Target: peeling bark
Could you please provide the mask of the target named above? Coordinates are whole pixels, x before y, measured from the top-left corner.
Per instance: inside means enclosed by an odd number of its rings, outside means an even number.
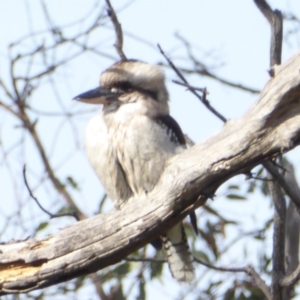
[[[197,207],[201,206],[210,195],[224,182],[236,174],[246,172],[266,160],[288,151],[295,147],[300,141],[300,53],[282,65],[274,68],[274,77],[268,82],[255,105],[240,119],[227,122],[220,132],[203,142],[170,159],[167,167],[161,179],[153,191],[144,199],[132,199],[119,211],[115,211],[84,220],[66,228],[55,234],[39,239],[32,239],[0,245],[0,295],[24,292],[56,284],[103,268],[118,262],[134,251],[147,243],[180,220]]]

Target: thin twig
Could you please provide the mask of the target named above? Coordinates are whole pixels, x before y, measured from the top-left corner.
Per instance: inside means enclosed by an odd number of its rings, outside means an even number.
[[[161,263],[165,263],[168,261],[165,259],[160,259],[144,258],[140,258],[126,257],[128,258],[124,259],[125,261],[132,262],[150,262]]]
[[[196,90],[191,87],[188,82],[179,70],[174,64],[167,56],[164,52],[159,44],[157,45],[159,49],[161,54],[164,56],[170,66],[175,72],[177,75],[183,82],[189,86],[190,86],[189,90],[206,106],[206,108],[219,118],[221,120],[225,123],[227,122],[227,119],[214,109],[207,100],[206,97],[206,91],[205,93],[204,91],[202,96],[198,94]]]
[[[226,272],[245,272],[247,273],[246,269],[242,267],[243,268],[233,268],[217,267],[215,266],[203,261],[204,260],[197,259],[199,258],[194,257],[194,261],[195,261],[200,264],[212,269],[219,271]]]
[[[219,76],[208,70],[206,66],[201,66],[203,67],[197,67],[193,69],[186,68],[182,67],[179,68],[182,73],[187,74],[193,74],[205,76],[215,80],[225,85],[247,92],[254,94],[259,94],[260,90],[247,86],[244,85],[239,83],[233,82]],[[167,67],[169,67],[169,65],[165,64],[160,64]]]
[[[265,283],[261,278],[257,272],[252,268],[254,267],[249,266],[238,268],[230,268],[218,267],[214,266],[194,257],[194,261],[209,268],[219,271],[226,272],[243,272],[251,276],[257,285],[264,294],[268,300],[272,299],[269,289]]]
[[[120,56],[121,60],[127,60],[127,59],[123,51],[123,34],[121,25],[118,20],[117,16],[113,7],[110,2],[110,0],[106,0],[106,3],[108,7],[107,11],[108,15],[110,18],[114,27],[116,35],[116,40],[115,45],[114,45],[116,49],[119,56]]]
[[[192,86],[186,83],[182,83],[182,82],[176,80],[172,80],[172,82],[179,85],[184,86],[188,88],[188,90],[193,90],[202,92],[206,91],[206,88],[201,88]]]
[[[244,91],[257,94],[260,93],[260,90],[255,89],[245,85],[235,82],[230,81],[217,75],[210,70],[213,68],[215,68],[215,66],[211,67],[208,67],[204,62],[200,61],[194,56],[190,42],[182,36],[180,34],[176,33],[175,35],[183,44],[184,45],[188,55],[189,60],[193,63],[194,67],[192,69],[180,68],[181,72],[185,73],[202,75],[213,79],[221,83],[229,86],[235,88],[237,88]]]
[[[55,218],[69,216],[73,217],[78,221],[80,220],[76,212],[75,211],[73,212],[57,214],[53,214],[48,211],[40,204],[38,200],[33,194],[30,187],[29,186],[26,175],[26,167],[24,164],[23,171],[23,176],[25,185],[29,193],[31,198],[35,201],[41,210],[50,216],[50,218]]]
[[[269,290],[265,283],[260,277],[256,271],[250,266],[243,267],[239,268],[232,268],[218,267],[214,266],[195,257],[193,257],[194,261],[209,268],[219,271],[226,272],[243,272],[247,274],[252,277],[257,285],[261,290],[267,298],[268,300],[272,300],[271,295]],[[165,263],[168,261],[164,259],[138,258],[129,257],[124,260],[131,262],[148,262],[161,263]]]

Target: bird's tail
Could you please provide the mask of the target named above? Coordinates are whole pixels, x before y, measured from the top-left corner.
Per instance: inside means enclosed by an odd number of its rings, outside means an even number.
[[[193,261],[192,256],[189,249],[185,232],[182,223],[179,223],[169,230],[166,234],[162,236],[163,243],[165,249],[170,270],[173,276],[177,281],[182,282],[189,282],[193,281],[194,277],[194,270],[192,262]]]

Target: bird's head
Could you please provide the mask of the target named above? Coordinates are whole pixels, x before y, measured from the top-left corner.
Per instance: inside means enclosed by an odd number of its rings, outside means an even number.
[[[100,77],[100,86],[95,89],[90,90],[75,97],[74,99],[83,102],[93,104],[102,104],[105,106],[113,105],[113,103],[124,104],[135,102],[139,99],[156,102],[161,113],[168,113],[168,93],[165,84],[165,77],[163,72],[159,66],[149,64],[135,60],[128,60],[126,61],[121,61],[114,64],[102,73]]]

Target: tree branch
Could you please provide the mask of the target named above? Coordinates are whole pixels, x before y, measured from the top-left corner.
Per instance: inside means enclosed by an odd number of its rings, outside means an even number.
[[[267,160],[290,150],[300,143],[300,107],[299,103],[300,95],[300,78],[299,74],[300,52],[283,65],[276,68],[275,77],[268,82],[256,104],[240,119],[227,122],[220,132],[201,144],[198,144],[171,158],[160,180],[154,189],[143,199],[134,198],[127,202],[121,211],[115,211],[78,222],[62,230],[56,234],[39,239],[32,239],[0,246],[0,294],[25,292],[59,283],[75,277],[93,272],[118,262],[147,243],[178,222],[195,209],[202,205],[208,195],[215,191],[221,184],[237,174],[242,173]]]
[[[280,285],[283,287],[288,287],[294,285],[300,278],[300,264],[298,264],[297,268],[290,274],[280,279]]]
[[[282,193],[279,185],[274,180],[268,182],[269,188],[274,204],[275,209],[274,214],[273,246],[272,261],[273,262],[272,275],[272,299],[277,300],[283,299],[283,290],[279,283],[280,278],[285,275],[284,255],[285,257],[285,234],[286,212],[286,206],[285,199]],[[275,179],[271,174],[267,174],[269,179]]]
[[[271,29],[271,33],[270,54],[270,66],[279,65],[281,64],[282,40],[283,32],[283,20],[281,12],[278,10],[272,10],[271,8],[265,0],[254,0],[255,3],[265,17],[268,21],[270,25]],[[271,76],[273,76],[272,74],[271,72]]]
[[[57,214],[53,214],[45,209],[39,202],[38,200],[33,194],[29,186],[26,175],[26,167],[24,164],[23,171],[23,177],[25,185],[28,191],[31,198],[35,201],[39,208],[51,218],[56,218],[68,216],[74,217],[78,222],[79,220],[79,218],[76,211],[65,213]]]
[[[160,52],[165,58],[170,66],[175,72],[177,75],[183,82],[192,93],[204,104],[206,108],[210,111],[222,121],[225,123],[227,120],[224,116],[219,113],[216,109],[211,106],[209,102],[206,98],[207,93],[206,89],[203,89],[202,93],[204,94],[201,96],[199,95],[197,91],[199,89],[195,89],[191,86],[189,84],[185,78],[174,64],[167,56],[164,52],[160,45],[158,43],[158,47],[160,51]],[[179,83],[177,82],[176,82],[177,84]]]
[[[107,8],[108,15],[110,18],[114,27],[116,35],[116,40],[115,45],[114,45],[121,60],[127,60],[127,59],[123,51],[123,34],[121,25],[118,20],[117,16],[113,7],[110,2],[110,0],[106,0],[106,2],[108,9]]]
[[[300,212],[300,202],[298,190],[296,185],[295,185],[282,174],[279,171],[270,161],[266,161],[268,162],[263,163],[263,165],[267,170],[275,178],[294,204],[297,210]]]
[[[269,289],[265,283],[261,278],[258,273],[254,270],[252,266],[249,266],[237,268],[231,268],[217,267],[213,265],[207,263],[194,257],[194,260],[200,264],[212,269],[223,272],[235,272],[233,273],[241,272],[245,273],[251,277],[255,282],[260,289],[264,294],[268,300],[272,300],[271,294]]]

